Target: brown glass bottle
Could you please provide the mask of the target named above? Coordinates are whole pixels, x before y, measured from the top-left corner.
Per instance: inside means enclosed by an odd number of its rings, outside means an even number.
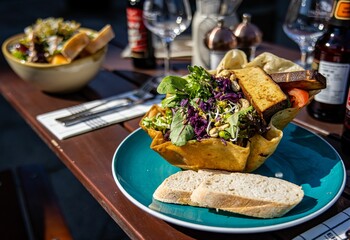
[[[349,87],[348,95],[346,103],[346,110],[345,114],[344,127],[342,136],[341,141],[342,146],[342,150],[345,154],[350,155],[350,89]]]
[[[350,0],[338,0],[340,1],[335,1],[332,15],[326,32],[316,42],[314,54],[314,60],[312,64],[312,68],[317,70],[327,78],[327,87],[315,96],[314,100],[307,107],[308,113],[313,117],[321,121],[337,123],[342,123],[344,119],[347,90],[349,85],[350,65],[350,13],[349,15]]]
[[[126,10],[127,14],[128,34],[128,39],[131,52],[131,56],[133,63],[134,67],[148,69],[156,67],[156,62],[155,58],[151,32],[144,25],[142,16],[143,12],[143,6],[144,0],[128,0],[127,8]]]

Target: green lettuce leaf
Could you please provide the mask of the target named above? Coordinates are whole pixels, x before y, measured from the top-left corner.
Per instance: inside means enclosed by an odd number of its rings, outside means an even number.
[[[157,92],[161,94],[176,94],[180,92],[183,92],[186,86],[187,82],[187,80],[181,77],[177,76],[166,76],[161,82],[157,88]]]

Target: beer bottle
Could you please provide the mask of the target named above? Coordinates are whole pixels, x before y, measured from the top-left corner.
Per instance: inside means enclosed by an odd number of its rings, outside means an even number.
[[[343,122],[344,118],[347,91],[349,86],[350,60],[350,0],[335,0],[331,18],[327,30],[317,41],[315,45],[314,60],[312,64],[312,68],[317,70],[327,78],[327,87],[317,94],[312,102],[307,107],[308,113],[313,117],[322,121],[328,122],[339,123]]]
[[[143,22],[143,6],[144,0],[128,0],[127,8],[126,10],[127,14],[128,36],[129,45],[131,50],[131,56],[133,63],[134,67],[148,69],[156,67],[156,62],[154,54],[154,50],[152,40],[152,34],[145,26]]]

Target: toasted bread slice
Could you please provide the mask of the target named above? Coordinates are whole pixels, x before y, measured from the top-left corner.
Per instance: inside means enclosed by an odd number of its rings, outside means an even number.
[[[89,44],[90,40],[88,36],[85,32],[79,32],[70,38],[63,46],[61,53],[68,61],[70,61],[74,60],[85,47]]]
[[[96,52],[106,45],[109,41],[113,39],[115,35],[111,26],[112,25],[106,25],[105,27],[100,30],[95,38],[91,40],[89,44],[86,46],[85,50],[92,54]]]
[[[283,89],[292,88],[298,88],[309,91],[312,90],[318,90],[326,88],[326,78],[315,70],[306,70],[304,71],[298,71],[282,73],[276,73],[270,74],[271,78]]]
[[[235,70],[234,71],[239,84],[243,92],[252,105],[260,115],[266,122],[269,122],[272,116],[277,112],[284,109],[288,106],[288,98],[278,85],[274,82],[268,74],[266,74],[264,70],[259,67],[251,67]]]

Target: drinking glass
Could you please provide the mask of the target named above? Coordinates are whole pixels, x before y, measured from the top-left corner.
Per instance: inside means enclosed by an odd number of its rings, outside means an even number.
[[[189,26],[191,22],[192,16],[191,8],[188,0],[145,0],[144,6],[143,19],[146,27],[152,32],[159,37],[164,45],[166,52],[166,56],[164,60],[164,72],[165,76],[169,75],[170,71],[170,66],[171,44],[176,37],[186,30]]]
[[[286,35],[299,45],[301,53],[301,57],[299,61],[296,62],[305,69],[310,68],[309,60],[314,50],[314,46],[318,38],[325,32],[326,28],[326,23],[330,16],[332,10],[333,0],[291,0],[286,15],[285,20],[283,24],[283,29]]]

